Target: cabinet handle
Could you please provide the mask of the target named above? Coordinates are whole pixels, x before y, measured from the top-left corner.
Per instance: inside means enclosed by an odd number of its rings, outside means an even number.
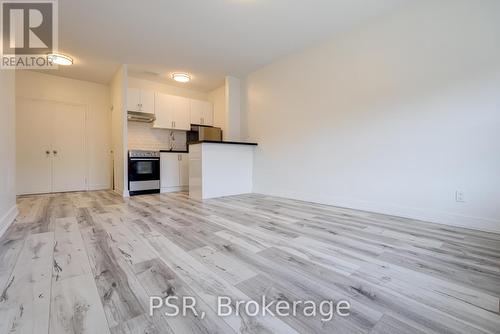
[[[203,126],[204,122],[204,118],[201,118],[201,123]]]
[[[181,155],[179,153],[178,157],[178,161],[182,160],[181,159]]]
[[[57,150],[54,150],[53,153],[55,155],[57,155],[58,151],[57,153]]]
[[[45,154],[48,156],[50,155],[50,151],[48,150],[44,152],[46,153]]]

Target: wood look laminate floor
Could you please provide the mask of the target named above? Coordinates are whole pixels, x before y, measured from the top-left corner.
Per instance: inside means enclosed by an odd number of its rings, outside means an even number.
[[[190,199],[184,193],[142,196],[124,199],[106,191],[96,192],[70,193],[22,197],[18,199],[20,215],[0,241],[0,333],[369,333],[500,333],[499,299],[500,295],[500,235],[286,199],[257,195],[242,195],[198,202]],[[217,317],[215,300],[220,294],[237,300],[260,299],[263,294],[270,300],[348,300],[351,304],[351,315],[324,322],[318,317],[251,317],[247,316]],[[194,296],[198,307],[207,316],[168,317],[158,311],[149,317],[149,296],[173,296]]]

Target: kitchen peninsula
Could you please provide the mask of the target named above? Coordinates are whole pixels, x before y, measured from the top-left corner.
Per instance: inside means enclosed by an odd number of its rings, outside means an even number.
[[[194,199],[204,199],[248,193],[252,193],[253,161],[254,150],[257,144],[253,143],[229,141],[210,141],[207,140],[189,144],[189,196]]]

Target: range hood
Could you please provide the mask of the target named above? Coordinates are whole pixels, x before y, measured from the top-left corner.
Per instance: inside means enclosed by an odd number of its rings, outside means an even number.
[[[129,121],[142,122],[149,123],[154,122],[156,118],[154,114],[141,112],[128,111],[127,114],[127,118]]]

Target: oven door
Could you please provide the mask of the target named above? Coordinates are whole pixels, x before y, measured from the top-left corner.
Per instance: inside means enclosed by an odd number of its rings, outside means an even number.
[[[129,158],[128,171],[129,181],[143,181],[160,180],[160,158]]]
[[[156,193],[160,192],[160,158],[129,158],[128,169],[129,167],[128,176],[129,181],[128,183],[129,193],[131,196],[136,195]]]

